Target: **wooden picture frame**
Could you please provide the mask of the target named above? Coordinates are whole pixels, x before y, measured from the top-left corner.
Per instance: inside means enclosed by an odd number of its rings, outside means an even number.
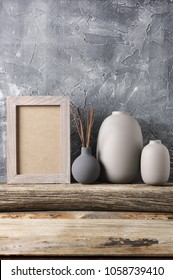
[[[19,96],[15,97],[11,96],[7,98],[7,178],[8,184],[26,184],[45,183],[70,183],[70,105],[69,98],[60,96]]]

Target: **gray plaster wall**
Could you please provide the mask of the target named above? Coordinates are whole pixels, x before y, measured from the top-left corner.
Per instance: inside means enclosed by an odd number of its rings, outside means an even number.
[[[4,0],[0,0],[0,181],[6,181],[6,97],[22,95],[68,95],[75,106],[87,107],[91,105],[96,108],[96,114],[92,142],[93,152],[95,149],[97,136],[99,127],[103,120],[115,110],[125,110],[131,113],[140,123],[142,130],[145,144],[151,139],[161,139],[163,143],[167,145],[171,155],[171,176],[173,180],[173,1],[163,0]],[[72,123],[72,161],[79,153],[80,145]]]

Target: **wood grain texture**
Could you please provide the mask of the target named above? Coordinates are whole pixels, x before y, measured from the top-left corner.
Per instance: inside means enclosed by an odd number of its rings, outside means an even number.
[[[70,107],[69,98],[64,96],[21,96],[9,96],[7,99],[7,162],[7,173],[8,183],[18,184],[51,183],[70,183],[71,174],[70,173]],[[17,151],[16,128],[17,125],[16,120],[16,110],[17,106],[46,106],[54,106],[56,105],[60,107],[60,129],[61,131],[60,136],[61,164],[61,171],[55,175],[53,170],[51,174],[18,174],[17,169]]]
[[[165,213],[159,214],[161,213],[130,212],[117,212],[97,211],[98,212],[92,211],[43,211],[41,212],[6,212],[0,213],[0,219],[120,219],[151,220],[173,220],[173,214],[171,213]]]
[[[65,184],[32,185],[8,185],[0,184],[0,212],[11,211],[52,211],[56,210],[63,211],[127,211],[154,212],[166,212],[173,213],[173,185],[159,186],[149,186],[141,184],[137,185],[95,185]]]
[[[17,174],[17,163],[16,159],[17,155],[16,146],[17,148],[16,137],[16,106],[13,101],[13,99],[12,97],[8,97],[7,100],[7,177],[9,182],[13,180],[13,178],[15,178]]]
[[[19,216],[15,218],[0,218],[0,249],[1,255],[7,256],[12,255],[43,256],[130,256],[173,256],[173,219],[165,219],[161,216],[157,215],[157,219],[152,219],[156,214],[149,214],[147,219],[141,216],[137,218],[138,213],[129,219],[127,213],[123,213],[116,219],[114,215],[110,219],[110,213],[104,213],[104,218],[99,219],[95,218],[99,213],[93,213],[90,217],[88,212],[79,213],[81,218],[72,219],[68,217],[63,218],[67,213],[61,213],[61,219],[54,213],[53,218],[42,218],[32,217],[33,213],[29,218]],[[106,220],[107,214],[109,218]]]

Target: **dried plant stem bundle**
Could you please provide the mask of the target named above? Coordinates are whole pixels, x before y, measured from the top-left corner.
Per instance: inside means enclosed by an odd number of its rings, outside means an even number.
[[[76,116],[72,108],[73,107],[70,107],[71,113],[73,117],[75,125],[76,130],[78,134],[82,144],[83,147],[84,145],[84,140],[81,133],[81,126],[80,128],[81,122],[77,120]]]
[[[93,108],[92,107],[87,110],[86,120],[85,122],[85,118],[81,108],[77,108],[77,114],[75,113],[73,108],[71,106],[71,113],[73,117],[75,125],[76,130],[79,136],[81,143],[83,147],[89,147],[90,145],[91,134],[93,126],[94,121],[94,117],[95,109]],[[85,131],[85,127],[86,129],[86,134]],[[86,122],[86,125],[85,123]]]

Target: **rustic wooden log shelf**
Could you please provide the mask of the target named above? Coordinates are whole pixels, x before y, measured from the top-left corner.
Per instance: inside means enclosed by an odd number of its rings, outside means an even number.
[[[93,185],[68,184],[48,185],[10,185],[0,184],[0,256],[50,256],[54,257],[67,256],[131,256],[173,256],[173,185],[169,184],[165,186],[147,186],[142,184],[124,185],[107,185],[103,184]]]

